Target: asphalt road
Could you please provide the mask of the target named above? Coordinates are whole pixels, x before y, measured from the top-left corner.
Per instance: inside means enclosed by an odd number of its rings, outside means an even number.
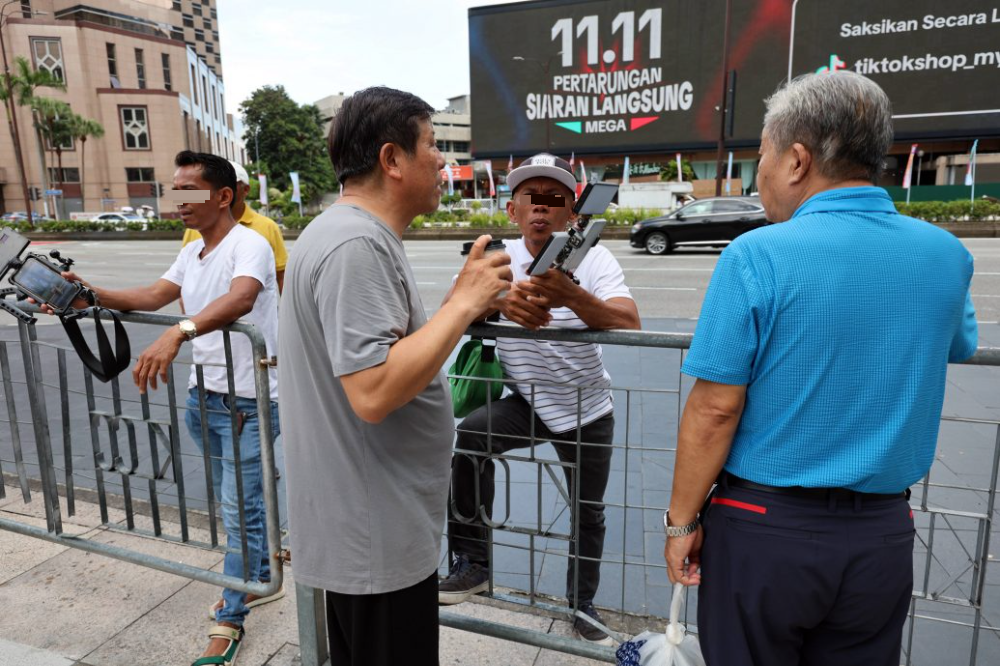
[[[693,319],[697,317],[720,250],[680,250],[665,256],[652,256],[630,247],[626,241],[605,241],[604,245],[610,249],[622,265],[643,319]],[[37,251],[56,249],[77,261],[76,269],[81,276],[97,285],[134,286],[151,283],[166,271],[179,249],[179,243],[168,241],[72,241],[68,242],[40,242],[31,246]],[[452,241],[406,241],[406,251],[414,270],[425,306],[430,311],[436,310],[451,283],[451,279],[461,266],[460,243]],[[1000,239],[963,239],[975,259],[977,271],[971,288],[980,323],[995,325],[1000,319]],[[179,313],[175,305],[168,312]]]

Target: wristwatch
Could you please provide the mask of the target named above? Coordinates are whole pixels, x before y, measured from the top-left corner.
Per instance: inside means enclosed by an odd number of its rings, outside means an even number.
[[[694,533],[697,529],[699,525],[699,521],[697,517],[689,524],[681,526],[670,526],[668,517],[669,509],[664,512],[663,518],[664,530],[667,537],[683,537]]]
[[[179,329],[188,341],[193,340],[197,335],[197,328],[195,322],[189,319],[179,322],[178,325]]]

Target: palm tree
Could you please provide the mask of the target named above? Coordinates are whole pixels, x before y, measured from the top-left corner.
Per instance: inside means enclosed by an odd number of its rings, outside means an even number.
[[[102,125],[95,120],[90,119],[74,115],[73,134],[74,139],[79,140],[81,145],[80,160],[80,184],[83,209],[87,211],[85,195],[85,172],[86,168],[85,151],[86,142],[89,137],[99,138],[103,137],[105,131]]]
[[[67,103],[57,100],[41,97],[33,97],[31,104],[40,151],[42,156],[41,160],[43,172],[47,178],[43,181],[47,190],[49,184],[47,167],[44,155],[44,139],[49,142],[57,156],[57,180],[61,189],[63,184],[62,167],[62,151],[66,143],[73,140],[71,130],[74,114],[71,108]],[[65,217],[57,214],[56,217]]]
[[[15,104],[19,106],[30,106],[36,90],[41,87],[47,87],[59,90],[65,90],[65,84],[46,70],[33,70],[30,63],[26,58],[18,56],[14,60],[14,74],[5,75],[5,85],[0,87],[0,101],[4,102],[12,143],[16,141],[10,115]],[[47,182],[47,175],[44,165],[44,155],[41,156],[43,166],[42,173],[43,183]],[[12,95],[14,100],[9,100],[8,93]],[[25,189],[28,183],[24,183]]]
[[[35,125],[35,133],[39,151],[39,157],[42,171],[41,175],[44,188],[48,189],[48,175],[45,162],[44,147],[38,127],[38,120],[34,112],[33,102],[36,98],[35,94],[38,88],[44,87],[62,91],[66,90],[65,83],[44,69],[34,70],[27,59],[19,56],[14,59],[14,74],[10,75],[9,83],[15,102],[18,106],[33,107],[32,118]]]

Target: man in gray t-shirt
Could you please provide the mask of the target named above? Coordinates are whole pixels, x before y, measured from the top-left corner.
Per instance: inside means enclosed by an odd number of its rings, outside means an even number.
[[[440,369],[470,323],[510,284],[509,257],[504,253],[482,254],[489,237],[481,236],[457,280],[453,298],[428,321],[400,236],[416,215],[436,209],[440,198],[440,170],[444,164],[429,121],[433,108],[410,94],[385,88],[370,88],[347,99],[335,119],[330,136],[331,159],[344,187],[342,198],[304,229],[290,256],[280,314],[279,350],[290,532],[297,581],[325,590],[332,664],[437,664],[438,631],[436,571],[445,516],[454,428],[449,391]]]

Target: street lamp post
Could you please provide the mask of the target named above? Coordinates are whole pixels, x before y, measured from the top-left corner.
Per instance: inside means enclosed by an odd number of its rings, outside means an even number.
[[[533,62],[542,69],[545,79],[546,90],[549,90],[549,73],[551,62],[554,57],[563,55],[561,51],[549,57],[545,62],[535,58],[515,55],[510,59],[519,62]],[[547,118],[545,126],[545,152],[550,152],[551,149],[550,144],[551,118]]]
[[[16,110],[16,104],[14,98],[3,32],[6,8],[20,0],[9,0],[4,5],[0,6],[0,51],[2,55],[4,70],[4,86],[7,94],[8,114],[9,125],[14,146],[16,161],[21,181],[23,198],[28,218],[28,226],[33,227],[33,220],[31,202],[21,146]]]

